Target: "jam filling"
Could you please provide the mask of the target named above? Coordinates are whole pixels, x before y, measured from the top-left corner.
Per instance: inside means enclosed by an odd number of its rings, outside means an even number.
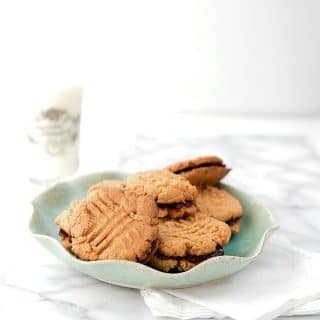
[[[59,235],[63,240],[68,239],[68,240],[71,244],[72,237],[68,234],[62,229],[59,230]]]
[[[184,207],[189,207],[193,205],[193,202],[191,201],[184,201],[186,202],[176,203],[159,203],[157,204],[159,208],[164,209],[164,208],[169,209],[180,209]]]
[[[173,173],[178,174],[190,171],[194,169],[202,168],[207,167],[225,167],[225,164],[221,163],[217,164],[209,163],[201,163],[203,164],[196,165],[189,167],[178,170]]]
[[[155,255],[158,257],[158,258],[163,260],[172,259],[178,260],[185,259],[192,263],[199,263],[205,260],[213,257],[222,256],[224,255],[224,248],[219,245],[217,245],[215,251],[211,253],[204,255],[198,255],[200,256],[193,255],[189,255],[182,257],[170,257],[163,255],[159,254],[159,253]]]
[[[230,226],[231,226],[236,223],[242,218],[240,217],[236,218],[234,218],[227,221],[225,222]]]

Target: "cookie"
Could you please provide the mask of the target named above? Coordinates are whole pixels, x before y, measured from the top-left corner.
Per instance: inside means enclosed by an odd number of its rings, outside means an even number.
[[[241,222],[242,218],[241,217],[236,219],[230,221],[230,220],[226,222],[230,227],[231,230],[233,234],[236,234],[240,232]]]
[[[152,171],[148,171],[135,174],[128,177],[126,185],[134,187],[136,186],[143,187],[144,191],[155,199],[159,209],[158,217],[164,217],[168,216],[172,218],[179,218],[188,215],[192,215],[197,211],[194,202],[197,195],[197,190],[195,186],[191,185],[187,179],[181,176],[172,173],[166,170],[156,170]]]
[[[95,192],[98,190],[107,186],[120,186],[125,184],[125,181],[121,180],[111,179],[106,179],[108,180],[104,180],[91,186],[88,191],[88,194]]]
[[[68,250],[81,259],[88,260],[120,259],[140,262],[144,263],[149,259],[157,247],[158,230],[157,207],[155,201],[142,190],[135,189],[133,190],[124,186],[117,187],[111,186],[106,186],[87,196],[84,200],[73,202],[70,208],[62,213],[55,219],[55,223],[60,227],[60,235],[63,246]]]
[[[185,258],[176,257],[174,258],[170,258],[156,254],[152,256],[148,264],[153,267],[159,270],[172,273],[181,272],[187,271],[195,266],[200,263],[210,258],[224,255],[223,247],[217,245],[215,252],[207,255],[195,256],[189,256]]]
[[[198,212],[193,216],[189,216],[183,219],[159,219],[159,239],[158,250],[149,262],[149,265],[166,272],[173,272],[186,271],[199,263],[211,257],[215,256],[224,255],[223,246],[229,242],[231,232],[229,226],[223,222],[217,220],[204,213]]]
[[[225,190],[210,186],[204,186],[198,188],[198,195],[196,200],[196,204],[200,211],[228,224],[232,230],[233,233],[236,233],[240,231],[240,221],[243,211],[241,204],[238,200]]]
[[[196,185],[216,184],[217,183],[228,174],[231,169],[226,167],[221,158],[214,156],[208,156],[206,157],[199,157],[194,159],[178,162],[167,167],[166,169],[176,174],[181,175],[185,177],[189,180],[191,184]]]

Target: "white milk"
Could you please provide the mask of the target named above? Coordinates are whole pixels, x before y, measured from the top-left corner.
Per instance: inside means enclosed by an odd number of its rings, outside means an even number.
[[[49,183],[61,178],[72,174],[78,169],[79,163],[79,146],[80,122],[82,95],[82,88],[78,86],[59,88],[57,89],[39,88],[39,92],[35,92],[34,95],[29,97],[28,102],[29,116],[27,134],[29,149],[28,169],[29,177],[32,181],[43,184]]]

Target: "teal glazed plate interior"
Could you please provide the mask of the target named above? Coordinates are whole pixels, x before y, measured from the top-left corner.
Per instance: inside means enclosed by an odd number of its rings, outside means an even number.
[[[29,226],[32,234],[44,247],[59,259],[73,268],[96,279],[117,285],[134,288],[177,288],[190,287],[227,276],[239,271],[255,259],[261,250],[269,232],[279,227],[269,210],[246,193],[226,184],[220,184],[221,188],[225,189],[239,199],[244,209],[240,233],[232,237],[228,245],[224,247],[225,255],[208,259],[186,272],[170,274],[159,271],[145,265],[133,262],[121,260],[89,261],[82,261],[64,249],[59,241],[58,228],[54,223],[55,217],[70,205],[73,200],[84,198],[90,186],[104,179],[124,179],[126,175],[119,172],[101,172],[82,176],[56,184],[37,196],[32,202],[33,211]]]

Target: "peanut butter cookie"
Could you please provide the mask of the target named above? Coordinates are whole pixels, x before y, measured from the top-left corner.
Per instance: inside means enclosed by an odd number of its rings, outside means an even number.
[[[152,253],[156,250],[158,233],[157,207],[155,201],[142,190],[137,188],[133,190],[124,186],[117,187],[113,186],[105,186],[89,194],[87,198],[81,201],[73,202],[70,208],[62,213],[55,219],[55,223],[60,227],[60,235],[63,246],[68,250],[81,259],[88,260],[120,259],[140,262],[144,263],[150,258]]]
[[[198,195],[196,200],[196,204],[200,211],[228,224],[230,227],[233,233],[238,233],[240,229],[241,218],[243,211],[241,204],[238,200],[225,190],[210,186],[204,186],[198,188]]]
[[[118,186],[125,185],[125,181],[121,180],[111,179],[107,179],[93,185],[89,188],[88,193],[89,194],[101,189],[102,188],[112,186]]]
[[[149,262],[149,265],[166,272],[174,272],[185,271],[208,258],[225,254],[222,246],[228,243],[231,234],[229,226],[223,222],[217,220],[201,212],[197,212],[194,216],[190,216],[186,218],[174,220],[172,219],[159,219],[159,241],[158,250]]]
[[[194,185],[198,185],[215,184],[217,183],[228,174],[231,169],[226,167],[221,158],[214,156],[208,156],[206,157],[199,157],[194,159],[178,162],[167,167],[166,169],[176,174],[181,175],[185,177]]]
[[[197,191],[196,187],[192,186],[186,178],[172,173],[166,170],[156,170],[152,171],[148,171],[135,174],[128,177],[127,182],[127,186],[138,187],[142,187],[146,193],[154,198],[158,206],[159,210],[158,217],[164,217],[168,216],[172,218],[179,218],[188,215],[193,215],[196,211],[196,207],[193,201],[194,201],[197,195]]]

